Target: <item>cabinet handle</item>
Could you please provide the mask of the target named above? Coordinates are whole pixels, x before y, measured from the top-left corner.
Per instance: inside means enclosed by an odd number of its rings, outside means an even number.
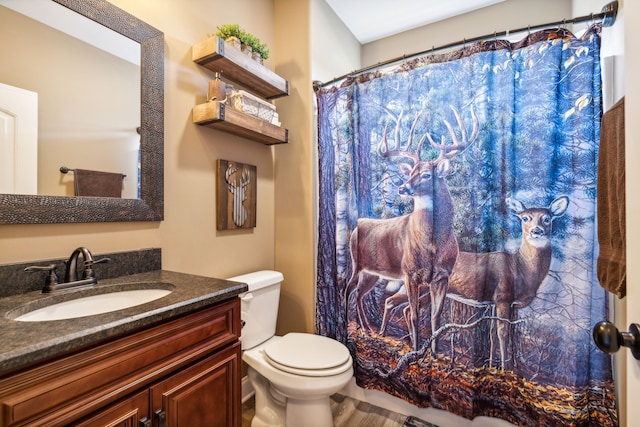
[[[151,427],[152,425],[151,421],[149,418],[145,417],[139,420],[139,427]]]
[[[159,409],[154,412],[154,413],[158,426],[159,427],[166,427],[166,413],[163,409]]]

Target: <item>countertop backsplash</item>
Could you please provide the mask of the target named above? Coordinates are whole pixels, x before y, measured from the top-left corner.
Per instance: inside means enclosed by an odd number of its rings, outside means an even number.
[[[110,262],[96,265],[94,269],[98,281],[133,274],[161,270],[161,248],[149,248],[125,252],[103,253],[92,253],[94,259],[110,258]],[[54,264],[58,265],[57,274],[62,282],[66,266],[64,262],[67,258],[63,259],[34,260],[22,263],[10,264],[0,264],[0,298],[21,294],[42,289],[46,276],[46,272],[25,272],[24,270],[27,266]],[[75,248],[71,248],[67,251],[71,254]]]

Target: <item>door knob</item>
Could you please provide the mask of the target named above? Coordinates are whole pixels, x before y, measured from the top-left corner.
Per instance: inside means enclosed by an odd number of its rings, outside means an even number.
[[[619,332],[613,323],[606,321],[601,321],[595,325],[592,332],[594,341],[599,349],[607,353],[615,353],[622,346],[629,348],[634,358],[640,360],[640,325],[634,323],[630,324],[628,332]]]

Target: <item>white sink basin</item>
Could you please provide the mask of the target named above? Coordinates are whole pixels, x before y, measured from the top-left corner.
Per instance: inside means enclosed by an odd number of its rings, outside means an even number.
[[[141,289],[139,290],[130,290],[114,292],[84,297],[79,298],[54,304],[28,312],[12,320],[27,322],[63,320],[106,313],[139,305],[161,298],[171,293],[171,290],[163,289]]]

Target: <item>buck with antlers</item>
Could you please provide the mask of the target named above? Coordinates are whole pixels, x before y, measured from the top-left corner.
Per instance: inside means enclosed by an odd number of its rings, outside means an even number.
[[[229,191],[233,194],[233,208],[232,212],[234,224],[240,228],[245,222],[248,216],[246,208],[244,206],[244,202],[246,199],[246,188],[250,183],[250,171],[243,169],[240,179],[238,180],[236,176],[231,180],[232,175],[237,175],[239,168],[234,168],[232,163],[229,163],[227,170],[225,172],[225,181],[227,182]]]
[[[500,350],[501,367],[504,371],[510,329],[509,324],[511,320],[513,308],[524,308],[531,304],[542,282],[549,272],[552,255],[552,249],[550,241],[553,220],[565,213],[569,203],[568,196],[559,196],[547,207],[536,207],[528,208],[520,201],[510,198],[506,200],[509,210],[520,219],[522,234],[520,247],[515,253],[503,252],[474,253],[460,251],[449,279],[448,296],[457,301],[476,306],[495,305],[495,315],[497,319],[497,332]],[[383,320],[380,333],[384,334],[392,310],[399,306],[408,302],[407,296],[402,290],[386,299]],[[491,338],[489,365],[493,365],[494,342]],[[427,287],[421,287],[420,298],[426,298],[430,291]],[[410,321],[408,307],[405,307],[404,316],[408,325]]]
[[[410,150],[419,115],[414,119],[408,139],[404,147],[400,142],[400,117],[397,122],[394,148],[390,149],[385,130],[377,151],[381,157],[402,159],[398,165],[405,178],[398,192],[413,197],[414,207],[410,214],[388,219],[359,219],[349,241],[352,264],[352,273],[346,288],[346,296],[355,295],[358,318],[363,329],[373,332],[364,310],[363,300],[367,293],[372,290],[379,278],[390,280],[403,280],[409,305],[408,323],[411,343],[414,350],[418,350],[420,344],[419,309],[419,286],[424,283],[431,289],[431,329],[436,330],[447,288],[447,283],[458,253],[457,242],[452,229],[454,212],[451,197],[445,181],[450,165],[450,159],[464,151],[476,138],[479,132],[478,119],[472,107],[473,129],[469,138],[460,114],[452,107],[460,132],[460,139],[450,124],[444,121],[452,140],[452,144],[446,144],[444,135],[439,143],[434,142],[428,132],[421,138],[415,151]],[[420,152],[426,138],[432,147],[439,151],[439,157],[431,160],[420,160]],[[434,341],[431,349],[436,352]]]

